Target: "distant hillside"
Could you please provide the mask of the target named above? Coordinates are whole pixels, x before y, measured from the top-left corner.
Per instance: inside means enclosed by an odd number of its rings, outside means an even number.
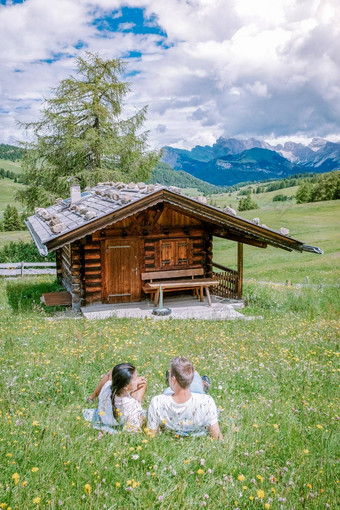
[[[170,166],[165,163],[161,162],[157,164],[155,169],[152,173],[150,181],[151,182],[162,184],[166,186],[176,186],[182,188],[197,188],[201,193],[206,194],[210,194],[217,193],[225,191],[222,187],[213,185],[207,182],[197,178],[184,171],[177,171],[173,170]]]
[[[249,181],[257,181],[269,179],[282,179],[298,173],[313,172],[323,173],[333,170],[340,169],[340,143],[333,143],[320,138],[314,138],[308,146],[293,142],[287,142],[283,145],[279,144],[274,146],[266,142],[254,139],[243,140],[232,138],[219,138],[213,146],[197,146],[190,150],[177,149],[172,147],[165,147],[162,161],[167,163],[176,170],[182,170],[202,180],[207,181],[215,185],[229,186],[237,183]]]
[[[0,144],[0,159],[7,160],[9,160],[13,162],[22,159],[23,154],[24,150],[20,148],[15,146],[4,144]]]

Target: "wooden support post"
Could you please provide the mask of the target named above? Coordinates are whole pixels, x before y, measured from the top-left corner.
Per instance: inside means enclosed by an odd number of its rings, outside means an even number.
[[[237,261],[238,269],[238,286],[237,290],[238,298],[240,299],[242,298],[243,282],[243,243],[238,242],[238,257]]]

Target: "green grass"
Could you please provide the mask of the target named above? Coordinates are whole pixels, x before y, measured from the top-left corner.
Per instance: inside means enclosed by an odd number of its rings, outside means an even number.
[[[32,238],[28,230],[23,230],[25,231],[16,231],[4,232],[0,232],[0,249],[6,244],[12,241],[12,242],[16,242],[21,240],[24,242],[28,242],[32,241]],[[12,261],[15,262],[20,262],[18,261]]]
[[[305,283],[307,275],[311,283],[324,283],[329,284],[340,283],[340,233],[337,220],[340,213],[340,200],[335,201],[321,202],[297,205],[285,203],[279,207],[253,211],[246,211],[242,213],[243,217],[250,220],[255,217],[260,217],[260,222],[277,231],[280,227],[287,227],[290,231],[290,236],[304,242],[309,245],[320,247],[325,252],[322,256],[308,253],[288,252],[272,247],[261,249],[244,245],[244,278],[249,279],[264,280],[278,282]],[[214,244],[213,255],[214,261],[232,268],[236,268],[237,260],[236,243],[230,241],[214,238]]]
[[[6,160],[0,159],[0,168],[4,168],[5,171],[8,170],[18,175],[21,173],[21,164],[19,161],[13,162],[9,160]]]
[[[18,190],[22,189],[23,185],[19,183],[15,183],[13,180],[5,178],[6,179],[0,179],[0,220],[3,216],[3,213],[5,208],[8,204],[16,206],[19,211],[23,211],[23,207],[21,203],[15,200],[15,196]],[[0,161],[0,167],[1,165],[1,159]]]
[[[328,290],[263,288],[253,285],[246,286],[245,293],[251,312],[262,313],[264,320],[226,322],[123,320],[87,321],[83,319],[47,320],[36,299],[43,285],[55,285],[50,277],[9,281],[0,280],[1,430],[0,444],[2,463],[0,475],[0,502],[19,509],[65,508],[112,509],[190,509],[205,506],[212,509],[239,508],[261,509],[302,508],[317,509],[336,508],[336,493],[339,483],[337,442],[338,394],[339,297],[336,289]],[[179,354],[190,357],[201,374],[207,373],[213,381],[211,393],[220,409],[220,423],[225,442],[213,442],[208,438],[186,438],[181,440],[164,433],[153,439],[144,434],[101,435],[84,422],[81,411],[101,374],[120,361],[132,361],[149,382],[145,405],[164,388],[164,373],[172,356]],[[26,304],[18,307],[25,293]],[[84,492],[88,483],[92,493]]]

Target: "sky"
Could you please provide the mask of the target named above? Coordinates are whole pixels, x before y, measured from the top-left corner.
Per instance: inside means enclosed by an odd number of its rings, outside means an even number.
[[[290,140],[307,143],[315,136],[340,142],[340,0],[53,0],[0,0],[0,143],[16,143],[27,136],[17,123],[38,121],[44,98],[50,97],[52,88],[75,71],[75,59],[88,51],[97,53],[103,58],[122,58],[127,64],[127,78],[132,90],[126,98],[125,110],[127,115],[148,104],[146,128],[149,132],[150,148],[159,148],[166,145],[187,149],[197,145],[212,145],[219,137],[254,138],[275,142]]]

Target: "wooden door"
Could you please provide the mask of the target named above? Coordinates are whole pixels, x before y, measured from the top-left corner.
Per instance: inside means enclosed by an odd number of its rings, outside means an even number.
[[[127,302],[139,300],[141,296],[141,286],[139,262],[139,242],[135,239],[120,239],[118,240],[107,240],[105,243],[105,256],[106,260],[105,269],[105,284],[103,288],[103,300],[107,303]]]

